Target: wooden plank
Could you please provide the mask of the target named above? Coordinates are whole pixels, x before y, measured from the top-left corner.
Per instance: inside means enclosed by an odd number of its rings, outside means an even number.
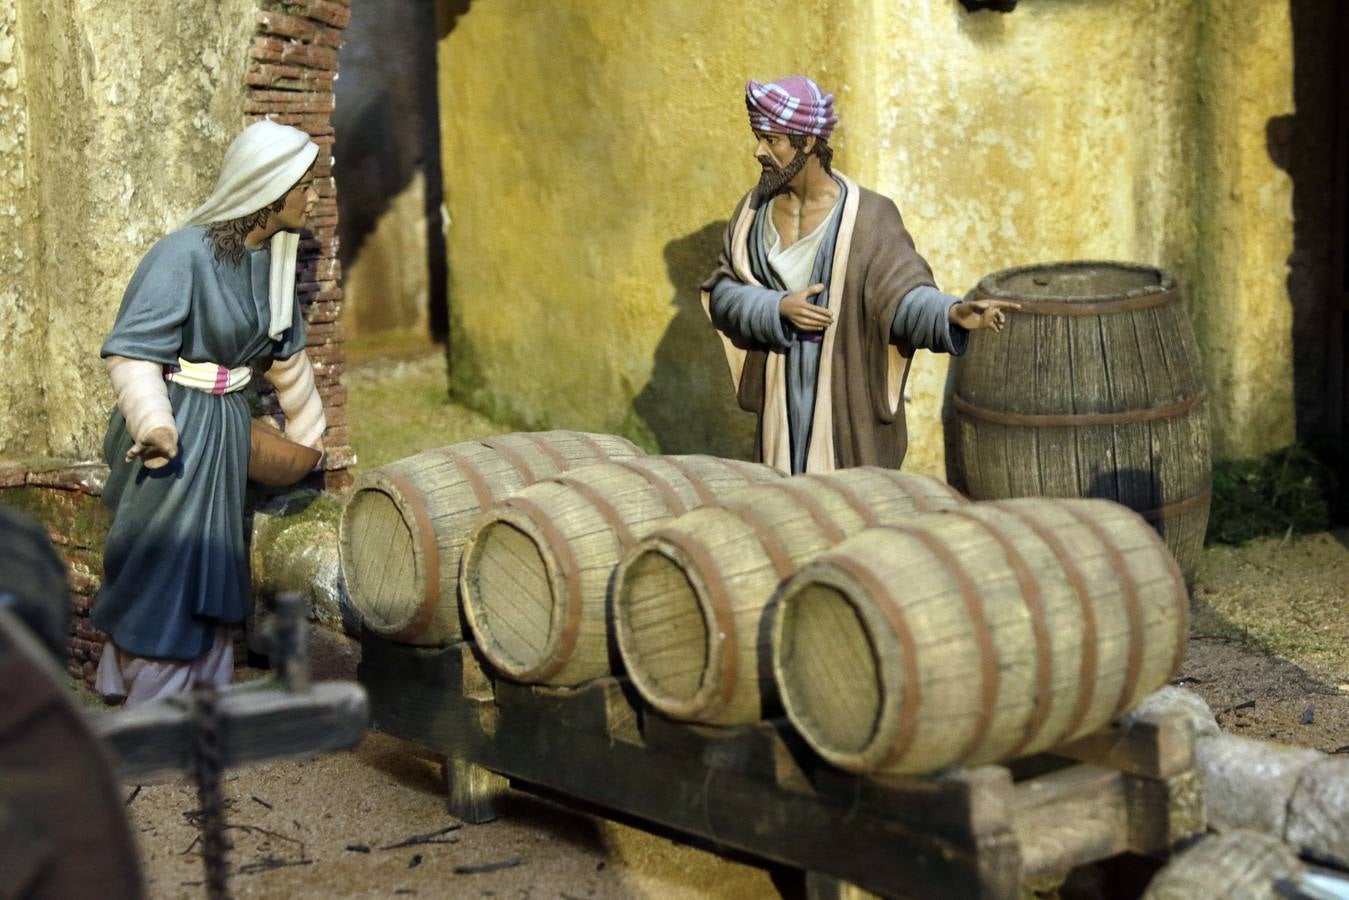
[[[1129,815],[1129,848],[1140,854],[1159,855],[1171,852],[1181,841],[1206,831],[1202,784],[1196,771],[1191,770],[1162,780],[1130,776],[1124,778]]]
[[[1045,414],[1071,412],[1071,386],[1065,382],[1072,376],[1069,367],[1069,325],[1065,318],[1056,316],[1030,316],[1031,324],[1037,332],[1036,358],[1032,364],[1034,400],[1033,411]],[[1038,496],[1053,497],[1075,497],[1081,495],[1077,467],[1077,429],[1073,427],[1041,428],[1033,468],[1037,471],[1039,480]]]
[[[548,689],[497,681],[492,700],[482,693],[488,682],[468,644],[439,649],[406,647],[367,637],[362,666],[378,725],[453,757],[450,784],[461,783],[451,809],[460,818],[491,817],[492,803],[509,778],[765,858],[808,870],[820,881],[896,896],[1014,897],[1023,879],[1048,883],[1083,864],[1130,851],[1156,853],[1203,828],[1190,736],[1170,717],[1140,720],[1127,732],[1116,729],[1057,750],[1054,755],[1096,760],[1099,765],[1073,765],[1014,784],[1008,769],[990,765],[924,778],[865,779],[825,766],[777,723],[731,728],[690,725],[643,712],[624,679],[603,679],[578,689]],[[478,696],[463,696],[469,682]]]
[[[478,744],[488,739],[494,732],[494,726],[485,728],[483,722],[493,722],[497,708],[491,700],[465,696],[465,644],[449,648],[400,645],[373,637],[367,631],[362,638],[362,656],[358,668],[358,679],[365,687],[370,697],[372,726],[447,754],[472,757]],[[475,683],[471,669],[467,682]]]
[[[1078,765],[1042,776],[1016,785],[1015,831],[1022,853],[1022,877],[1029,886],[1052,882],[1077,866],[1117,855],[1130,849],[1129,804],[1123,777],[1119,772],[1091,765]]]
[[[447,798],[447,809],[451,816],[472,824],[481,824],[496,819],[499,802],[509,789],[509,780],[488,769],[457,757],[448,757],[442,762]]]
[[[777,748],[784,741],[773,725],[731,727],[702,726],[674,721],[651,712],[644,723],[644,738],[648,746],[661,753],[684,756],[699,760],[710,768],[727,769],[742,773],[762,773],[775,771],[784,754],[790,756],[785,747]],[[785,725],[785,720],[780,720],[779,726]]]
[[[879,900],[879,896],[848,883],[817,872],[806,872],[805,876],[804,889],[806,900]]]
[[[576,798],[692,834],[775,861],[825,873],[881,894],[912,888],[916,896],[1016,897],[1016,856],[980,866],[990,850],[1015,849],[995,844],[990,848],[955,841],[931,831],[910,828],[874,812],[863,803],[845,804],[821,797],[783,792],[770,783],[727,769],[709,768],[697,760],[659,754],[579,731],[540,728],[538,722],[511,721],[503,712],[497,738],[480,762],[515,779],[543,785]]]
[[[1192,731],[1187,721],[1179,716],[1139,717],[1126,728],[1117,723],[1104,730],[1053,750],[1054,755],[1095,764],[1130,774],[1162,779],[1173,777],[1194,768],[1194,747]]]
[[[257,761],[307,756],[354,747],[363,738],[370,713],[365,691],[356,684],[333,682],[314,685],[309,691],[295,693],[278,690],[240,690],[221,692],[218,707],[223,722],[221,751],[222,765],[229,767]],[[186,695],[122,710],[89,713],[90,725],[113,755],[116,772],[125,781],[153,774],[192,772],[194,764],[192,711]]]

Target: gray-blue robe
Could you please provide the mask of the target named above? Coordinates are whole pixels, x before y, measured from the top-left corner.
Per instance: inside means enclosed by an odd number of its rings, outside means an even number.
[[[239,623],[246,614],[249,595],[248,551],[244,533],[244,501],[251,426],[247,390],[217,396],[170,382],[167,387],[179,435],[179,456],[158,470],[123,461],[133,442],[120,409],[113,409],[103,447],[111,472],[102,498],[114,514],[104,553],[104,579],[90,617],[122,650],[141,656],[192,660],[210,648],[217,625]],[[288,358],[305,347],[304,319],[297,309],[292,327],[277,342],[269,339],[269,250],[247,250],[239,266],[217,261],[201,225],[171,233],[152,246],[133,276],[101,353],[171,365],[182,359],[239,368],[263,357]]]

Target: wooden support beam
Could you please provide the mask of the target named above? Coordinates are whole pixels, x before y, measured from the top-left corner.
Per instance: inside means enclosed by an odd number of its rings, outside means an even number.
[[[1082,863],[1112,857],[1129,849],[1130,819],[1124,779],[1119,772],[1084,764],[1064,769],[1023,782],[1016,787],[1015,832],[1022,852],[1022,878],[1028,884],[1038,886],[1047,881],[1051,882]]]
[[[1194,765],[1194,741],[1190,723],[1179,715],[1158,714],[1140,717],[1126,726],[1115,723],[1108,728],[1052,751],[1056,755],[1113,769],[1129,774],[1165,779],[1192,769]]]
[[[354,747],[364,736],[370,714],[366,693],[358,684],[326,681],[303,692],[237,689],[222,691],[219,700],[222,742],[222,765],[231,767],[258,761],[309,756]],[[125,781],[156,774],[193,772],[193,727],[190,700],[186,695],[122,710],[96,711],[89,714],[90,725],[113,756],[115,771]]]
[[[491,803],[507,783],[540,788],[806,871],[817,897],[860,896],[859,891],[906,897],[1016,898],[1025,885],[1056,882],[1074,867],[1129,852],[1157,853],[1204,829],[1189,729],[1170,719],[1152,720],[1077,742],[1069,748],[1029,761],[1017,783],[1010,768],[994,765],[948,771],[931,777],[865,778],[833,768],[814,755],[784,721],[723,729],[673,721],[645,708],[624,679],[608,678],[577,688],[544,688],[492,678],[469,643],[442,648],[408,647],[366,636],[359,677],[370,691],[376,726],[448,756],[452,813],[461,818],[492,815]]]

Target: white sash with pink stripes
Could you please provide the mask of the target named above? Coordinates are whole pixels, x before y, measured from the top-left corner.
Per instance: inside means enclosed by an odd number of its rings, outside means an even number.
[[[252,373],[251,368],[247,366],[232,368],[209,362],[191,362],[180,357],[174,366],[165,366],[164,380],[207,393],[218,395],[230,393],[240,390],[250,382]]]

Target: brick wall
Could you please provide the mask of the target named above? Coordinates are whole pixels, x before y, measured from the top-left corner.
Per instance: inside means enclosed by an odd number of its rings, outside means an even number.
[[[325,483],[329,490],[344,490],[351,482],[348,470],[355,460],[346,413],[346,392],[339,382],[346,362],[341,345],[345,338],[340,316],[342,300],[338,254],[336,185],[333,176],[333,83],[337,76],[341,32],[350,19],[349,0],[261,0],[246,78],[248,93],[244,111],[249,122],[264,118],[306,130],[320,147],[314,174],[319,200],[300,245],[297,294],[309,328],[308,350],[327,417]],[[269,389],[264,398],[264,411],[279,412]]]
[[[102,463],[69,463],[52,461],[43,463],[0,463],[0,502],[29,514],[42,523],[67,566],[71,593],[71,624],[66,667],[72,676],[84,678],[91,685],[106,635],[94,629],[89,620],[90,604],[101,582],[103,547],[111,516],[100,499],[108,471]]]

